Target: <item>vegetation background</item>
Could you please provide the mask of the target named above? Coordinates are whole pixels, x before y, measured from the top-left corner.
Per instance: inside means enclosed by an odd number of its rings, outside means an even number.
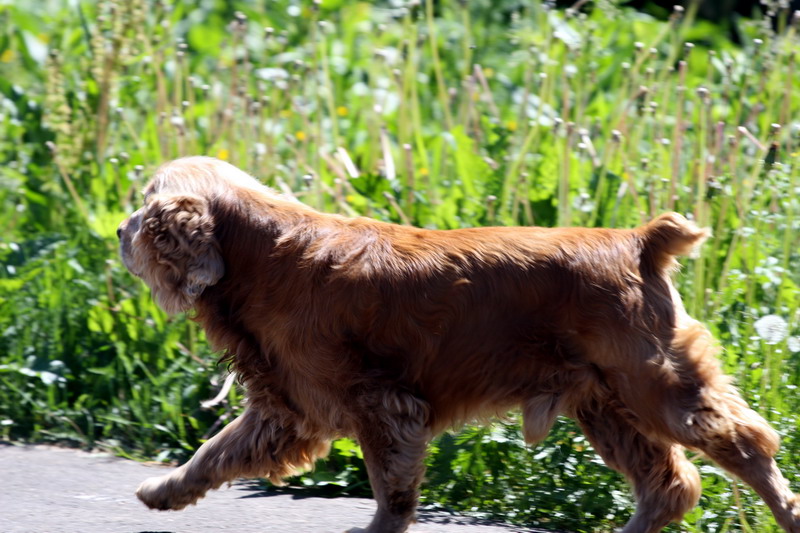
[[[715,236],[696,258],[686,260],[678,282],[690,312],[710,326],[722,344],[721,358],[751,404],[778,428],[784,440],[778,460],[790,479],[799,480],[800,301],[797,245],[800,135],[797,16],[782,2],[766,2],[753,19],[734,19],[726,29],[695,19],[693,7],[652,17],[603,0],[563,10],[532,0],[322,2],[266,1],[40,0],[0,4],[0,439],[108,447],[131,457],[180,462],[241,409],[241,394],[235,388],[219,405],[203,409],[200,402],[216,395],[226,374],[191,319],[165,316],[152,301],[148,290],[124,270],[117,256],[115,228],[139,202],[139,190],[157,164],[180,155],[209,154],[230,161],[319,209],[435,228],[502,224],[633,226],[665,210],[677,210],[714,229]],[[515,412],[490,428],[468,427],[433,442],[423,504],[465,510],[526,524],[579,531],[608,531],[626,521],[634,503],[621,477],[605,467],[570,421],[561,419],[547,441],[532,449],[523,445]],[[695,458],[705,478],[702,504],[670,531],[771,531],[777,529],[760,499],[702,459]],[[293,483],[334,494],[369,494],[358,446],[346,439],[336,442],[330,459]]]

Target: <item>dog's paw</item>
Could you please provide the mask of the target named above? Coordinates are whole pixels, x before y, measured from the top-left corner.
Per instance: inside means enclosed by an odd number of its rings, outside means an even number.
[[[791,516],[790,523],[782,527],[791,533],[800,533],[800,495],[793,494],[789,501],[789,508],[791,512]]]
[[[182,492],[170,476],[148,478],[140,484],[136,492],[137,498],[150,508],[160,510],[180,510],[191,504],[195,503],[198,497],[188,492]]]

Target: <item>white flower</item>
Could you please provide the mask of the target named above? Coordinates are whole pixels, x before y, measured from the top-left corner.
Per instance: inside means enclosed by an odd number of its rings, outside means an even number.
[[[767,315],[757,320],[754,325],[757,333],[767,344],[773,345],[782,341],[787,337],[788,331],[788,326],[785,320],[781,317],[777,315]]]
[[[787,345],[789,350],[794,353],[800,352],[800,337],[796,336],[791,336],[787,341]]]
[[[287,80],[290,76],[288,71],[282,68],[263,68],[255,70],[255,75],[259,78],[263,80],[275,81],[280,80]]]
[[[171,124],[176,127],[181,128],[184,126],[184,118],[179,115],[175,114],[171,116],[170,121]]]

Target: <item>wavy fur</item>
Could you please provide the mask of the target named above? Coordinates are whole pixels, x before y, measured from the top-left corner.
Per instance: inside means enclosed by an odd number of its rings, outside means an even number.
[[[161,305],[170,313],[193,308],[209,339],[239,375],[247,391],[247,409],[242,416],[202,446],[190,462],[164,478],[145,481],[137,493],[150,508],[177,509],[197,501],[207,491],[240,476],[264,476],[277,481],[327,454],[329,440],[345,434],[359,439],[379,509],[366,532],[399,533],[413,520],[427,442],[438,432],[468,420],[485,419],[521,406],[526,440],[532,443],[542,440],[559,414],[575,418],[606,462],[632,482],[639,505],[625,533],[657,532],[695,506],[700,494],[699,473],[685,457],[684,447],[700,450],[757,490],[786,531],[800,532],[800,507],[773,459],[779,445],[776,433],[742,401],[716,360],[716,345],[705,328],[687,315],[670,280],[675,255],[691,252],[708,234],[677,214],[666,214],[635,230],[568,228],[482,228],[434,231],[321,213],[263,186],[231,165],[209,158],[186,158],[163,165],[145,190],[145,206],[120,225],[124,263],[152,287]]]

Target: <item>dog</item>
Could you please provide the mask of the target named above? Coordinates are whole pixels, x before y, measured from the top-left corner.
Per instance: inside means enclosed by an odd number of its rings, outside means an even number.
[[[322,213],[268,187],[225,161],[193,156],[163,164],[144,190],[144,205],[118,226],[122,259],[129,271],[146,282],[160,306],[170,314],[192,310],[210,341],[234,369],[247,393],[244,413],[201,446],[191,460],[168,475],[143,481],[136,496],[153,510],[182,509],[223,484],[240,477],[262,477],[278,483],[326,456],[332,438],[353,436],[361,446],[377,508],[370,525],[349,532],[402,533],[414,519],[427,444],[436,434],[466,421],[485,420],[517,408],[522,410],[524,438],[533,445],[544,438],[559,414],[575,419],[606,464],[624,474],[633,487],[638,507],[623,533],[657,532],[695,506],[702,491],[698,471],[685,455],[686,448],[699,451],[754,488],[786,531],[800,533],[800,502],[773,460],[780,444],[776,432],[744,402],[718,364],[717,347],[708,330],[687,314],[671,281],[677,255],[691,253],[709,234],[676,213],[667,213],[636,229],[507,227],[431,230]]]

